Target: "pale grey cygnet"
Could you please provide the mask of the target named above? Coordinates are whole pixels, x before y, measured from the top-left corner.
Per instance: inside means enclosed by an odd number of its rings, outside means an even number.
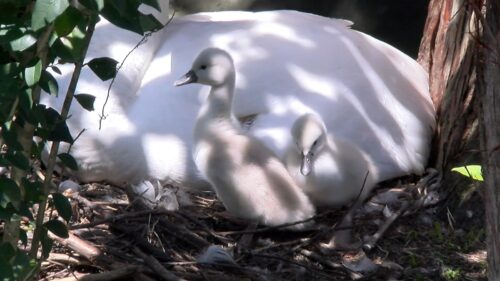
[[[271,226],[295,222],[307,219],[314,215],[315,210],[309,199],[294,181],[279,158],[268,148],[255,138],[245,134],[233,116],[231,109],[235,84],[235,70],[232,58],[226,51],[216,48],[209,48],[202,51],[195,60],[191,69],[180,79],[176,81],[175,85],[179,86],[191,83],[198,83],[211,86],[210,94],[199,111],[194,130],[193,156],[196,166],[216,191],[217,195],[229,212],[239,217],[257,221],[263,224]],[[303,228],[305,224],[298,224],[289,228],[296,229]]]

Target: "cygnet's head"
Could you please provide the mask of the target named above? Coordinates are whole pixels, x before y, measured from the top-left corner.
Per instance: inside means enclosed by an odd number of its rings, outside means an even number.
[[[298,118],[295,122],[291,130],[292,136],[302,160],[301,163],[301,173],[306,177],[311,171],[313,162],[316,156],[325,146],[327,142],[326,129],[320,118],[312,114],[305,114]]]
[[[191,70],[187,72],[184,76],[177,80],[174,84],[175,86],[179,86],[192,83],[198,83],[211,86],[219,86],[227,82],[231,79],[234,79],[235,74],[233,61],[230,55],[224,50],[216,48],[207,48],[199,54],[193,63]]]

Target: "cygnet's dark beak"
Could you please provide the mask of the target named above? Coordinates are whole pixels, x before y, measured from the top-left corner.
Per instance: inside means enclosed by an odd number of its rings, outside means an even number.
[[[311,153],[307,153],[306,155],[302,154],[302,158],[300,170],[303,175],[306,176],[311,172],[312,162],[312,158],[313,154]]]
[[[183,76],[174,82],[174,86],[180,86],[188,84],[197,82],[198,78],[196,74],[193,70],[190,70]]]

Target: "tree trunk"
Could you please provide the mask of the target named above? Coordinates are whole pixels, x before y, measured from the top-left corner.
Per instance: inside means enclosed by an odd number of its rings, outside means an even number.
[[[480,5],[483,0],[431,0],[429,4],[428,15],[420,48],[418,60],[429,73],[429,79],[431,96],[437,111],[437,125],[429,165],[441,171],[443,175],[443,184],[442,193],[446,199],[439,207],[441,216],[451,216],[459,223],[463,220],[467,220],[466,224],[479,227],[484,226],[483,217],[484,210],[478,200],[479,194],[476,190],[480,188],[480,184],[451,172],[451,168],[466,165],[480,163],[478,115],[479,115],[479,100],[477,90],[477,66],[479,62],[480,38],[480,26],[476,11],[481,11]],[[470,210],[474,211],[477,219],[473,224],[466,214]]]
[[[475,89],[477,71],[476,70],[478,43],[477,37],[478,31],[478,21],[474,12],[475,8],[474,4],[475,0],[431,0],[429,7],[429,12],[424,31],[424,36],[421,43],[418,60],[430,74],[430,88],[431,96],[437,111],[438,125],[431,158],[431,165],[443,171],[449,171],[451,167],[464,161],[464,155],[477,155],[478,151],[469,149],[477,144],[477,118],[478,114]]]
[[[479,72],[480,76],[478,89],[481,101],[481,119],[482,123],[481,130],[481,144],[483,159],[483,167],[485,183],[485,205],[486,211],[488,264],[489,272],[489,280],[500,280],[500,2],[497,0],[486,0],[484,11],[485,17],[482,38],[483,47]]]
[[[485,203],[489,274],[489,280],[500,280],[500,133],[500,39],[500,2],[496,0],[431,0],[423,38],[420,46],[419,61],[429,73],[431,95],[437,111],[438,124],[430,163],[443,172],[443,190],[450,196],[443,208],[450,209],[453,215],[471,192],[469,187],[480,187],[477,183],[473,184],[450,172],[451,167],[481,162],[481,155],[485,184],[483,196]],[[475,210],[479,211],[483,207],[478,203]],[[479,138],[482,142],[479,150]]]

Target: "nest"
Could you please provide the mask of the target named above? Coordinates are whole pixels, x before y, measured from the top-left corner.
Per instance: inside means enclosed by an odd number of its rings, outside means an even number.
[[[382,237],[387,229],[380,233],[381,240],[376,240],[369,252],[361,249],[342,251],[326,249],[320,245],[327,242],[348,209],[320,209],[314,219],[314,228],[306,231],[292,232],[279,227],[249,227],[249,222],[230,216],[213,192],[195,193],[167,187],[176,192],[180,205],[178,210],[170,211],[163,208],[147,206],[144,201],[114,186],[94,183],[85,185],[79,192],[66,192],[72,203],[74,216],[69,225],[70,237],[65,239],[52,235],[57,245],[42,266],[41,279],[46,280],[246,280],[381,280],[406,278],[416,275],[408,265],[408,261],[401,258],[401,251],[408,247],[405,239],[415,225],[410,223],[404,231],[399,226],[390,228],[390,239]],[[386,206],[384,211],[369,212],[356,216],[352,231],[354,240],[360,241],[380,230],[382,223],[401,216],[416,218],[423,209],[430,210],[425,204],[416,205],[417,199],[409,195],[389,211]],[[381,192],[389,190],[414,190],[417,185],[409,181],[403,185],[398,181],[394,181],[377,190]],[[434,268],[426,274],[434,274],[441,269],[431,264],[423,268]]]

